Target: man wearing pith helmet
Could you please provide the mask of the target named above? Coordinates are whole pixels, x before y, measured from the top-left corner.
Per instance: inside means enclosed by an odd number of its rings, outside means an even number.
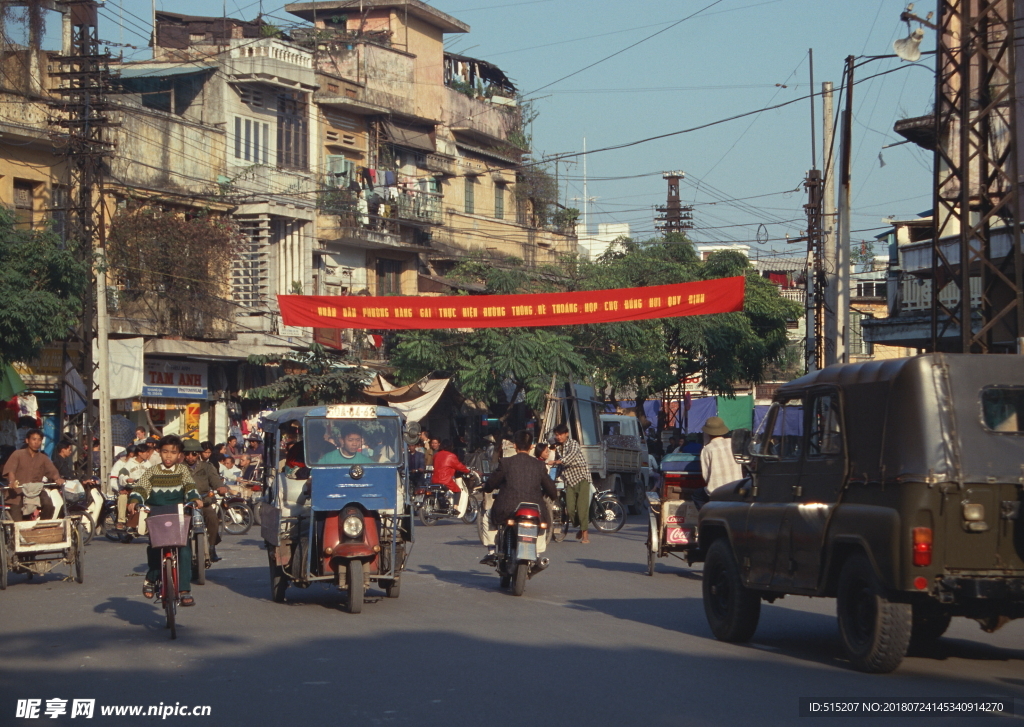
[[[703,428],[705,446],[701,453],[701,471],[706,484],[704,489],[694,493],[694,502],[699,509],[709,500],[711,492],[720,487],[743,478],[742,466],[733,457],[731,440],[727,436],[730,431],[724,421],[717,415],[708,419]]]

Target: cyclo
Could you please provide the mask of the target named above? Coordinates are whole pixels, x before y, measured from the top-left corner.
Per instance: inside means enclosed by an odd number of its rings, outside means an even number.
[[[268,551],[272,600],[283,603],[289,583],[303,589],[315,582],[331,582],[348,591],[347,612],[360,613],[367,585],[375,581],[391,599],[399,597],[401,573],[412,544],[412,512],[403,420],[393,408],[368,405],[331,405],[280,410],[265,416],[261,425],[266,434],[264,484],[261,503],[261,533]]]
[[[54,506],[54,518],[15,521],[2,497],[8,488],[0,486],[0,591],[7,588],[9,572],[24,573],[31,579],[35,575],[44,575],[60,564],[71,566],[75,582],[84,583],[84,559],[83,530],[80,524],[81,514],[59,517],[66,510],[60,487],[50,483],[22,483],[21,488],[29,502],[37,498],[48,497]]]

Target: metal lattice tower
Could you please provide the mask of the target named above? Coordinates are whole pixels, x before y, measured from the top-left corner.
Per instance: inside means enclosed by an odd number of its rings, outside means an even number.
[[[663,176],[668,182],[668,190],[667,205],[654,208],[660,213],[655,219],[655,228],[666,234],[674,232],[681,233],[685,230],[693,228],[692,219],[693,206],[681,206],[679,187],[679,181],[685,176],[684,172],[679,171],[663,172]]]
[[[1017,71],[1015,51],[1023,42],[1015,39],[1014,0],[940,0],[937,36],[935,134],[932,320],[931,349],[981,353],[1018,351],[1018,341],[1024,334],[1024,287],[1022,283],[1018,141]],[[972,278],[978,279],[975,287],[976,305],[972,306]],[[957,334],[955,341],[947,340],[951,331]]]

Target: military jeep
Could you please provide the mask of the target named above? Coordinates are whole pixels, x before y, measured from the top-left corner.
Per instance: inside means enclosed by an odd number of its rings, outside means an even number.
[[[1024,530],[1019,523],[1024,482],[1024,359],[1018,355],[932,355],[828,367],[781,386],[767,415],[754,434],[734,431],[733,450],[749,471],[749,478],[716,490],[698,518],[700,549],[692,558],[704,561],[703,596],[708,622],[717,639],[739,642],[749,640],[757,628],[761,603],[793,594],[836,598],[840,640],[855,669],[886,673],[898,667],[911,643],[939,639],[955,615],[976,619],[987,632],[1024,615]]]

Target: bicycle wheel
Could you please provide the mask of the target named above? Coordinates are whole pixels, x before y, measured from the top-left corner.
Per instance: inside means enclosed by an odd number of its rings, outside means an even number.
[[[233,535],[242,535],[248,532],[253,523],[253,517],[251,509],[245,503],[233,503],[222,509],[222,513],[223,525],[226,532]]]
[[[194,533],[193,540],[193,544],[194,580],[199,585],[205,585],[206,581],[207,538],[206,532]]]
[[[166,617],[166,628],[170,629],[170,639],[176,639],[176,629],[175,620],[178,597],[178,590],[176,560],[176,555],[165,555],[163,559],[161,590],[161,595]]]
[[[623,527],[626,515],[625,509],[615,496],[609,494],[593,501],[591,507],[591,522],[599,531],[609,533],[616,532]]]
[[[82,544],[87,545],[91,542],[96,531],[96,524],[91,514],[83,511],[78,523],[78,527],[82,536]]]

